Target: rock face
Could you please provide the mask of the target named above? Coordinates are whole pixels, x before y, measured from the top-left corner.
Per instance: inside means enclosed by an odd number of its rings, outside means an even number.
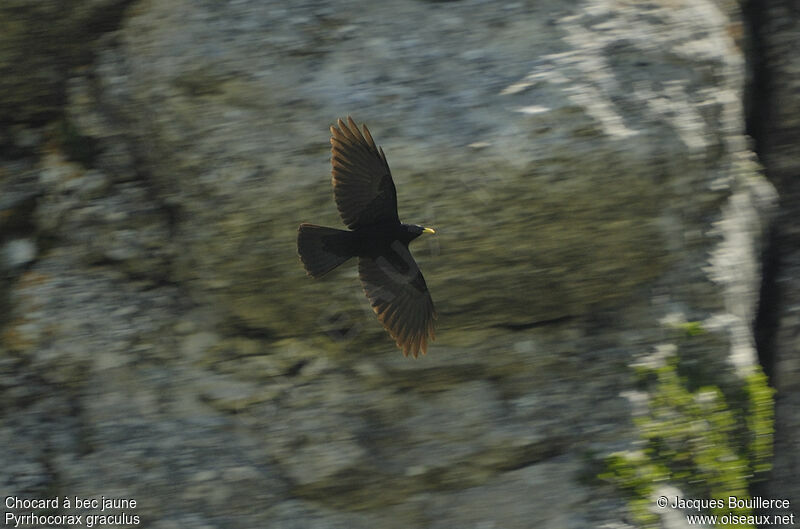
[[[757,59],[754,70],[758,77],[752,92],[751,128],[758,142],[760,156],[767,175],[780,194],[780,209],[774,227],[770,254],[770,274],[764,288],[766,310],[762,322],[761,342],[773,383],[776,388],[776,454],[772,478],[766,490],[773,496],[790,498],[793,506],[800,505],[800,484],[797,479],[800,468],[800,368],[800,349],[797,338],[800,334],[799,300],[800,296],[800,232],[796,220],[800,214],[800,146],[796,140],[800,131],[800,76],[796,49],[800,42],[800,20],[795,2],[770,0],[765,2],[753,2],[750,8],[754,26]]]
[[[24,0],[7,0],[0,7],[0,91],[0,120],[6,126],[12,123],[40,123],[58,116],[65,101],[65,83],[71,68],[90,62],[93,51],[92,44],[97,35],[116,27],[123,9],[131,0],[52,0],[41,2],[28,2]]]
[[[51,86],[65,98],[28,98],[31,109],[4,139],[0,172],[0,256],[5,277],[1,345],[3,489],[31,498],[50,494],[136,498],[136,514],[153,527],[601,527],[622,527],[630,521],[624,495],[599,478],[606,454],[636,447],[637,392],[631,366],[680,346],[682,370],[734,394],[757,363],[752,330],[760,281],[762,238],[775,202],[774,190],[760,175],[744,136],[742,26],[734,2],[610,2],[595,0],[518,2],[501,6],[477,1],[325,2],[281,3],[141,0],[127,6],[111,29],[83,45],[92,52],[76,67],[54,73]],[[404,359],[371,314],[349,263],[317,283],[306,278],[296,257],[295,232],[300,221],[339,226],[329,187],[328,123],[348,113],[367,124],[387,155],[398,188],[401,219],[437,227],[437,237],[413,247],[440,313],[437,341],[423,360]],[[39,82],[0,83],[0,108],[7,112],[25,98],[21,87]],[[16,59],[20,44],[7,39],[0,66]],[[44,104],[58,109],[58,119],[39,127]],[[34,61],[48,61],[49,49],[25,49]],[[21,28],[39,15],[14,11]],[[64,3],[66,18],[80,14],[79,4]]]

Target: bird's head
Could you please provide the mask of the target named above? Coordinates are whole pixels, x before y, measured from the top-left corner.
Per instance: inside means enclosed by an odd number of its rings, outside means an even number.
[[[425,227],[418,225],[405,225],[406,229],[408,232],[412,240],[418,237],[423,234],[433,234],[436,232],[431,228]]]

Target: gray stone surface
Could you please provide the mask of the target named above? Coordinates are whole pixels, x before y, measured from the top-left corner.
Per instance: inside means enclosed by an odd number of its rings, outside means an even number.
[[[92,43],[98,34],[116,27],[123,9],[131,0],[50,0],[38,2],[29,2],[25,0],[6,0],[0,6],[0,122],[7,123],[41,122],[57,117],[64,102],[65,86],[71,68],[85,65],[91,61]]]
[[[696,341],[686,366],[706,371],[716,385],[735,388],[756,362],[751,325],[757,304],[762,236],[775,204],[775,193],[761,176],[743,134],[744,59],[736,37],[738,10],[732,2],[608,2],[597,0],[517,2],[314,2],[294,3],[141,0],[120,11],[120,23],[82,43],[92,53],[84,63],[60,73],[46,93],[64,91],[63,108],[49,96],[30,92],[31,111],[2,139],[4,157],[0,171],[0,248],[4,248],[0,356],[4,489],[35,497],[53,494],[136,498],[144,527],[509,527],[626,527],[625,498],[595,478],[602,457],[635,441],[628,395],[635,388],[630,366],[672,339],[681,322],[701,322],[708,335]],[[440,312],[437,340],[422,360],[404,359],[367,307],[351,263],[317,283],[306,278],[295,254],[295,230],[301,220],[339,226],[329,187],[328,124],[347,113],[366,123],[387,155],[398,186],[401,219],[435,226],[438,236],[413,248]],[[17,105],[31,79],[0,86],[0,106]],[[29,28],[38,17],[20,9],[15,22]],[[0,52],[0,67],[23,53],[15,43],[11,53]],[[55,2],[75,21],[83,8]],[[50,61],[37,48],[29,51],[38,61]],[[38,122],[61,111],[56,124]]]

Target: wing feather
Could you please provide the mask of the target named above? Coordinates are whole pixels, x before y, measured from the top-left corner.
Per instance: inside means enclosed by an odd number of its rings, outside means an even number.
[[[368,299],[379,320],[395,340],[405,355],[412,354],[415,358],[421,353],[426,355],[428,339],[434,340],[433,328],[436,312],[424,279],[419,268],[405,245],[395,244],[388,252],[376,258],[366,257],[359,257],[359,276]]]
[[[335,199],[342,221],[353,230],[366,226],[385,223],[399,223],[396,192],[389,167],[382,149],[376,145],[365,124],[362,133],[350,116],[346,121],[339,119],[336,126],[331,126],[332,178]]]

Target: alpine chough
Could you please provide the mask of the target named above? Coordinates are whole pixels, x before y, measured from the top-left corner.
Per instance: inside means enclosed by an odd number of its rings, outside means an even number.
[[[350,231],[304,223],[299,226],[297,243],[299,256],[308,274],[316,278],[321,277],[352,257],[358,257],[359,277],[366,295],[379,320],[395,340],[405,355],[426,354],[428,339],[434,340],[434,320],[437,315],[423,275],[408,248],[409,243],[424,233],[434,233],[433,229],[417,225],[401,223],[398,216],[396,189],[382,148],[377,147],[365,124],[361,133],[352,118],[348,117],[346,123],[340,118],[337,126],[331,126],[332,161],[332,182],[335,201],[341,218]]]

